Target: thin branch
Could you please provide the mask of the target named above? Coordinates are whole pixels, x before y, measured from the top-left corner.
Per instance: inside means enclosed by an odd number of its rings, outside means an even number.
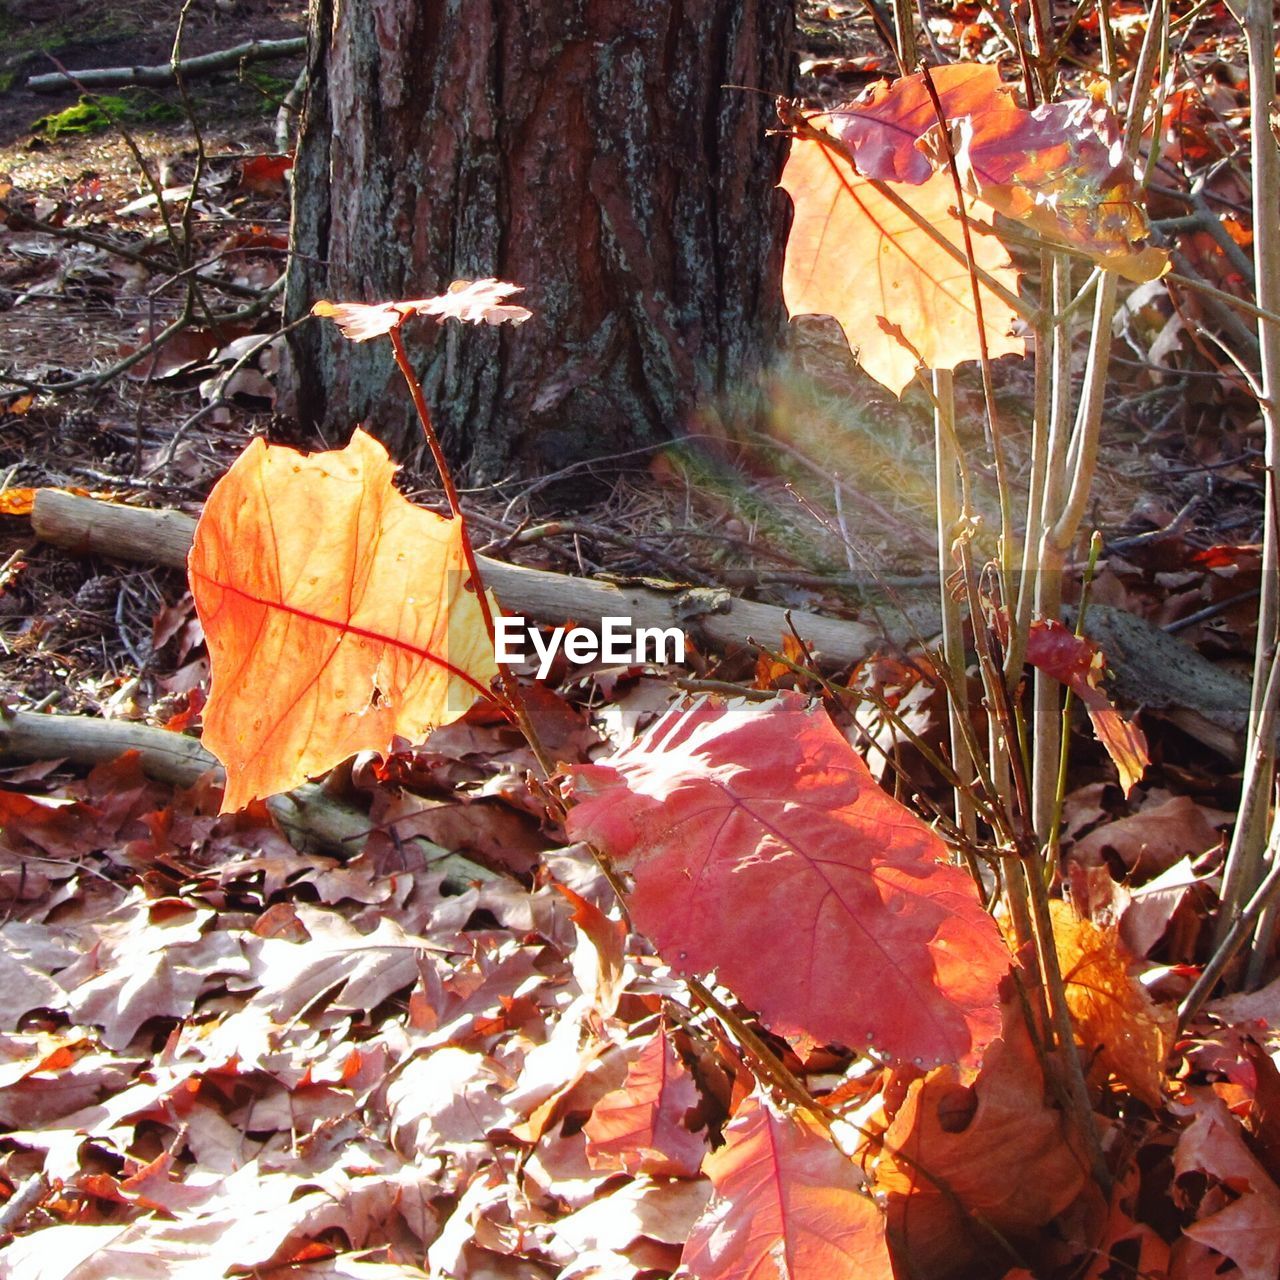
[[[27,88],[38,93],[58,92],[67,88],[88,86],[105,89],[141,85],[159,87],[171,85],[176,78],[173,60],[165,64],[141,66],[84,69],[73,73],[63,71],[30,76],[25,84]],[[223,50],[181,60],[177,71],[189,78],[200,77],[254,62],[290,57],[305,53],[308,39],[304,36],[278,40],[254,40]]]
[[[76,226],[59,226],[26,213],[0,198],[0,210],[9,224],[17,229],[29,229],[74,243],[83,243],[126,261],[143,267],[153,274],[183,274],[180,264],[158,260],[144,250],[134,249],[110,238]],[[187,271],[195,270],[200,283],[208,285],[230,295],[256,299],[261,296],[262,290],[204,274],[205,266],[196,268],[186,268]],[[217,261],[221,254],[209,261]]]

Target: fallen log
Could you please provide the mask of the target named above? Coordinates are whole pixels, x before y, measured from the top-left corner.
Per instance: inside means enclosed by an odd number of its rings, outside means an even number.
[[[718,650],[756,642],[777,647],[790,622],[826,665],[845,668],[867,657],[883,642],[877,630],[864,624],[742,600],[724,590],[674,585],[671,590],[616,585],[513,565],[480,556],[481,573],[507,612],[542,623],[560,623],[570,619],[585,625],[609,617],[626,617],[637,627],[680,628],[704,646]],[[92,554],[184,569],[196,521],[177,510],[151,510],[80,497],[44,488],[37,493],[31,518],[34,531],[41,540],[80,554]]]
[[[220,764],[196,739],[144,724],[76,716],[0,711],[0,759],[26,761],[63,759],[86,767],[113,760],[128,751],[138,751],[142,770],[154,779],[179,786],[193,786],[205,773],[223,774]],[[351,857],[371,830],[368,816],[334,798],[317,784],[307,784],[268,800],[266,804],[283,831],[296,841],[307,841],[327,853]],[[405,846],[442,871],[456,885],[500,878],[493,872],[420,836],[403,841]]]
[[[106,89],[139,85],[161,87],[175,82],[173,63],[98,68],[31,75],[26,82],[27,88],[39,93],[51,93],[71,88]],[[182,76],[188,79],[236,68],[246,63],[284,58],[306,53],[306,36],[286,39],[250,41],[228,49],[183,59],[177,64]]]

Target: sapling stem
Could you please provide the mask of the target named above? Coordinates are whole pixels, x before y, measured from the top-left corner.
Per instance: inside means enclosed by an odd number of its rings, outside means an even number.
[[[948,587],[952,565],[951,548],[961,517],[961,461],[956,445],[953,375],[950,370],[935,370],[933,375],[936,470],[935,474],[938,542],[939,595],[942,623],[942,660],[952,677],[946,689],[952,762],[958,780],[972,774],[972,764],[961,724],[970,714],[966,673],[965,647],[960,606]],[[953,784],[954,809],[957,826],[971,841],[976,836],[976,815],[970,788]]]
[[[1072,691],[1068,688],[1063,701],[1058,774],[1052,819],[1045,846],[1045,868],[1046,882],[1051,884],[1057,873],[1062,819],[1064,811],[1070,756],[1070,720],[1074,699]],[[1084,574],[1075,630],[1077,637],[1083,637],[1090,589],[1102,546],[1102,536],[1096,529],[1091,538],[1088,562]]]
[[[496,630],[492,611],[451,470],[433,425],[422,387],[409,362],[401,333],[403,318],[389,330],[396,363],[408,387],[430,451],[436,464],[453,518],[458,521],[463,554],[490,642],[496,647]],[[513,720],[528,744],[543,775],[540,793],[549,810],[557,820],[563,820],[567,811],[565,803],[551,782],[556,765],[543,744],[526,706],[517,678],[501,663],[497,663],[502,691],[501,704]],[[587,844],[590,855],[613,891],[624,921],[630,921],[625,888],[608,858],[593,845]]]
[[[1253,196],[1254,266],[1259,308],[1269,314],[1258,318],[1261,377],[1260,409],[1265,433],[1264,521],[1261,588],[1247,744],[1248,758],[1258,764],[1249,777],[1227,862],[1216,938],[1221,949],[1247,899],[1253,898],[1263,879],[1265,814],[1275,759],[1274,733],[1263,734],[1267,692],[1280,626],[1280,528],[1277,508],[1276,469],[1280,459],[1280,420],[1276,398],[1280,393],[1280,272],[1280,228],[1275,213],[1280,204],[1280,156],[1271,124],[1275,92],[1275,20],[1270,0],[1249,0],[1230,6],[1244,28],[1249,70]],[[1269,934],[1254,941],[1256,960],[1250,966],[1251,976],[1258,976],[1270,942]]]

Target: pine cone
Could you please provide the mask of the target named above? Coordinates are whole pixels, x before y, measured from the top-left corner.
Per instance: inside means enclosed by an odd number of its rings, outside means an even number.
[[[120,589],[119,580],[105,575],[90,577],[76,592],[72,600],[73,607],[80,612],[110,617],[114,616]]]

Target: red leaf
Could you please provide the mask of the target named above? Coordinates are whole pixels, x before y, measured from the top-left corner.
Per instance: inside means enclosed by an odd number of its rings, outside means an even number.
[[[1120,126],[1110,109],[1089,97],[1044,105],[1030,112],[1018,105],[993,65],[958,64],[931,69],[930,73],[945,120],[956,129],[958,169],[971,194],[1009,218],[1027,223],[1042,235],[1077,248],[1132,280],[1154,279],[1168,269],[1168,252],[1140,244],[1150,234],[1133,165],[1120,160]],[[852,155],[860,173],[870,178],[920,185],[946,164],[937,136],[938,114],[922,73],[870,86],[858,101],[830,114],[828,129]]]
[[[972,1062],[999,1027],[997,984],[1009,965],[997,928],[978,904],[966,873],[947,863],[947,847],[926,825],[877,787],[866,766],[822,712],[790,692],[764,704],[706,699],[672,708],[637,741],[600,764],[573,769],[581,802],[568,815],[571,835],[600,844],[634,876],[631,915],[678,973],[714,971],[776,1029],[932,1064],[946,1059]]]
[[[869,178],[918,185],[927,182],[936,170],[929,157],[915,144],[938,124],[937,113],[922,74],[914,74],[893,82],[880,81],[868,87],[853,104],[831,113],[830,133],[839,139],[853,157],[859,173]],[[980,64],[955,64],[933,68],[930,72],[946,118],[952,120],[978,110],[1001,88],[998,69]]]
[[[632,1175],[643,1173],[659,1177],[696,1177],[707,1148],[703,1136],[691,1132],[683,1123],[686,1114],[699,1105],[700,1098],[692,1077],[672,1048],[664,1027],[659,1027],[631,1064],[623,1087],[608,1094],[597,1103],[585,1127],[587,1158],[594,1169],[620,1169]]]
[[[265,154],[247,157],[241,168],[241,185],[243,189],[263,194],[275,194],[284,190],[284,174],[294,167],[294,159],[292,153],[271,155]]]
[[[891,1280],[893,1269],[886,1246],[884,1217],[862,1190],[854,1167],[809,1120],[779,1118],[754,1095],[744,1101],[726,1131],[726,1144],[703,1161],[717,1194],[693,1229],[682,1256],[682,1266],[700,1280],[831,1280],[853,1276],[860,1280]]]
[[[1060,622],[1051,619],[1032,622],[1025,656],[1028,662],[1069,687],[1084,703],[1098,739],[1115,763],[1126,796],[1141,778],[1150,761],[1145,736],[1137,725],[1121,717],[1098,685],[1105,672],[1105,660],[1099,647],[1087,638],[1076,635]]]

